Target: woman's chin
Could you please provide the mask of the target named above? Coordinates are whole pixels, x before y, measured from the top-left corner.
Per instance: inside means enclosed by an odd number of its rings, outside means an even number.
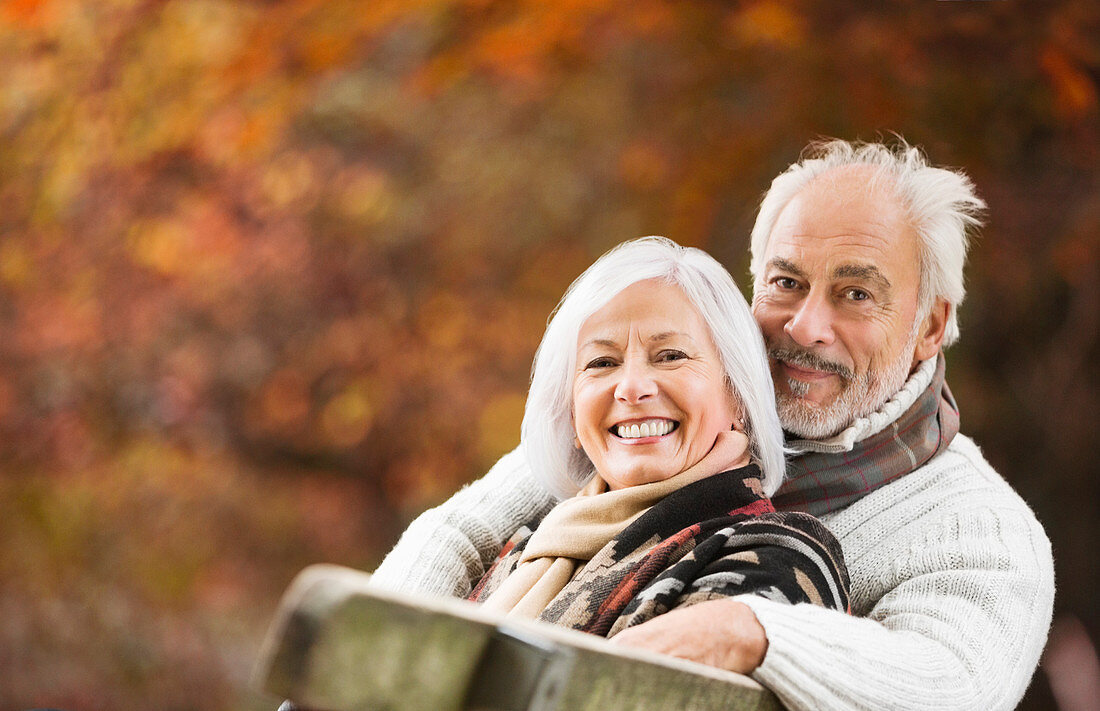
[[[601,473],[601,477],[607,482],[611,490],[619,489],[662,481],[675,475],[679,472],[661,468],[639,467],[634,469]]]

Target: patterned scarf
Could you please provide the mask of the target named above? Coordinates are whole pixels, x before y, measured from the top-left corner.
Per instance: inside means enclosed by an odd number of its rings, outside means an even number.
[[[914,470],[945,450],[959,430],[959,410],[945,380],[945,358],[940,352],[931,382],[907,411],[880,432],[857,442],[850,451],[834,452],[805,452],[789,460],[785,482],[772,499],[777,510],[804,511],[816,516],[841,509],[874,490]]]
[[[748,464],[749,439],[740,431],[719,432],[714,444],[704,457],[686,470],[664,480],[608,491],[602,479],[597,476],[578,495],[560,502],[540,523],[537,530],[526,544],[525,551],[517,567],[497,590],[485,600],[485,608],[511,616],[530,619],[538,616],[572,579],[578,565],[582,565],[605,547],[613,538],[666,497],[697,481]]]
[[[849,581],[839,542],[816,518],[800,512],[775,512],[762,490],[761,473],[754,464],[741,468],[705,477],[665,496],[613,537],[586,563],[578,559],[576,572],[534,616],[542,621],[608,637],[671,609],[719,598],[754,593],[778,602],[815,604],[847,612]],[[528,526],[521,527],[503,549],[499,558],[476,586],[468,599],[486,603],[517,578],[518,571],[536,561],[521,562],[546,519],[533,534]]]

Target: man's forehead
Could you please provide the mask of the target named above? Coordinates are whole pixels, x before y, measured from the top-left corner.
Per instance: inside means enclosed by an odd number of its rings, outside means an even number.
[[[919,243],[893,190],[876,181],[868,187],[866,172],[849,173],[834,176],[829,173],[814,181],[797,194],[781,212],[768,241],[764,256],[766,264],[779,257],[795,264],[803,263],[828,272],[848,270],[849,274],[872,267],[882,271],[904,270],[908,265],[918,269]]]

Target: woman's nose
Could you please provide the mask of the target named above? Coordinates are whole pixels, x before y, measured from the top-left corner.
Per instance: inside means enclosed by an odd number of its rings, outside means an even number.
[[[616,385],[615,392],[616,399],[627,404],[634,404],[655,396],[658,391],[657,383],[653,376],[652,369],[646,364],[629,359],[623,365],[620,371],[621,375]]]
[[[789,317],[784,325],[784,330],[795,342],[804,347],[831,345],[834,339],[832,306],[826,298],[818,294],[811,293],[799,303]]]

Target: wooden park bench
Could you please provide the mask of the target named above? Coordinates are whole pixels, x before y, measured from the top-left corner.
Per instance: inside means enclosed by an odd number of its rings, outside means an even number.
[[[538,622],[509,620],[465,601],[384,592],[369,587],[369,575],[339,566],[312,566],[301,573],[287,591],[265,641],[255,676],[260,689],[305,708],[333,711],[780,711],[782,707],[773,694],[748,677],[678,659],[612,645],[603,638]]]

